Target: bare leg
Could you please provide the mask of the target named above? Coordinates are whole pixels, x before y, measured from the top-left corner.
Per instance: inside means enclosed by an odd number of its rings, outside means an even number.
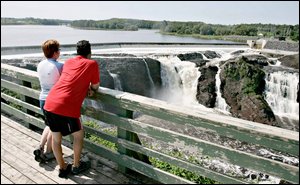
[[[79,165],[80,157],[81,157],[81,153],[83,146],[84,131],[81,129],[82,130],[72,133],[72,134],[74,138],[73,144],[74,156],[74,164],[72,164],[76,167],[80,166]]]
[[[43,131],[41,138],[40,145],[41,148],[44,149],[44,147],[47,141],[48,135],[50,132],[51,132],[49,127],[47,126],[46,126]],[[44,152],[43,150],[42,153]],[[46,144],[48,145],[48,143]],[[48,150],[48,146],[47,147]],[[50,145],[51,147],[51,144]]]
[[[52,152],[52,133],[50,130],[47,137],[47,142],[46,153],[48,153]]]
[[[63,157],[62,152],[62,148],[61,144],[62,140],[62,136],[60,132],[52,132],[52,138],[53,136],[52,143],[52,148],[57,162],[61,170],[62,169],[66,169],[67,165],[64,160]]]

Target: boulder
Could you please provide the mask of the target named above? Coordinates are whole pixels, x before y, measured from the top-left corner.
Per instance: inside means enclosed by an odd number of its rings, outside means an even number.
[[[182,61],[188,61],[195,60],[199,60],[203,59],[203,57],[201,53],[195,52],[191,52],[193,53],[178,54],[177,57]]]
[[[204,51],[203,55],[208,59],[221,58],[221,55],[217,53],[214,51],[206,50],[208,51]]]
[[[205,65],[208,60],[204,60],[202,54],[197,52],[191,52],[193,53],[178,54],[177,57],[182,61],[188,61],[192,62],[196,64],[196,67],[200,67]]]
[[[244,61],[250,64],[263,66],[267,66],[269,63],[269,59],[264,56],[260,55],[243,55],[242,58]]]

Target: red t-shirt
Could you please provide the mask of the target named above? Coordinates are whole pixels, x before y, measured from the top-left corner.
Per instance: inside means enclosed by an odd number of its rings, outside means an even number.
[[[59,115],[71,117],[76,118],[80,118],[80,110],[84,99],[87,95],[87,92],[90,84],[96,84],[100,82],[100,75],[98,66],[97,62],[93,60],[87,59],[81,56],[77,56],[66,61],[65,61],[63,70],[61,75],[59,79],[50,91],[47,97],[45,102],[44,109],[48,111]]]

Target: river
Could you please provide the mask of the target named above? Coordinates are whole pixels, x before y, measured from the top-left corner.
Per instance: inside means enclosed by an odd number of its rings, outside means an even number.
[[[167,35],[163,35],[159,33],[159,30],[149,30],[127,31],[96,30],[86,30],[76,29],[66,26],[55,26],[33,25],[1,25],[1,47],[16,46],[37,46],[41,45],[44,41],[50,39],[54,39],[58,40],[62,44],[76,44],[80,40],[88,40],[92,43],[102,43],[125,42],[168,42],[175,43],[173,42],[182,43],[234,43],[234,42],[219,40],[211,40],[201,39],[190,37],[183,37]]]

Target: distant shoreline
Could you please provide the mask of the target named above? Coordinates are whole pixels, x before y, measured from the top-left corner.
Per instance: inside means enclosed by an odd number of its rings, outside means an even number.
[[[165,21],[167,20],[158,21],[135,19],[115,18],[104,20],[74,20],[72,21],[68,20],[50,19],[28,18],[9,18],[1,17],[1,25],[65,25],[77,29],[88,30],[131,31],[137,31],[140,29],[160,30],[160,34],[164,34],[185,37],[187,36],[196,38],[207,39],[218,39],[239,42],[245,42],[248,40],[257,40],[258,38],[271,39],[276,39],[281,38],[285,40],[299,42],[299,25],[283,25],[269,24],[253,23],[249,24],[245,23],[233,25],[209,24],[198,21]]]

